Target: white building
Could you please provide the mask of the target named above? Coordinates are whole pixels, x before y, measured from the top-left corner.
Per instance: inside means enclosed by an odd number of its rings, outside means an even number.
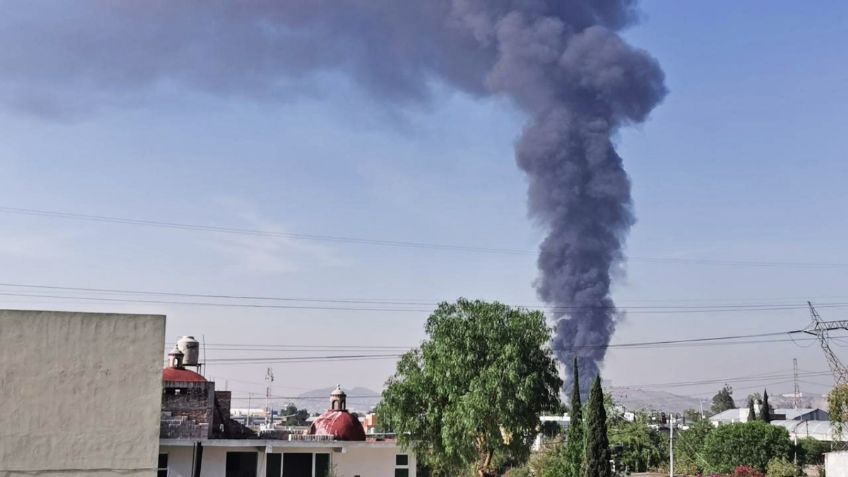
[[[167,456],[167,472],[159,475],[171,477],[191,477],[196,454],[200,454],[200,477],[324,477],[331,468],[336,477],[415,477],[415,457],[401,450],[394,441],[342,441],[324,440],[306,441],[302,440],[216,439],[197,441],[182,439],[161,439],[159,452]]]
[[[793,440],[808,438],[823,441],[835,441],[839,440],[837,434],[838,434],[833,424],[828,420],[779,420],[775,421],[771,421],[770,424],[777,426],[786,428]]]
[[[233,422],[228,408],[229,392],[214,390],[214,383],[206,382],[203,377],[182,368],[169,367],[164,370],[163,423],[160,444],[160,477],[328,477],[414,477],[417,473],[415,456],[401,449],[394,439],[366,434],[362,422],[346,409],[346,395],[339,387],[330,395],[330,408],[322,415],[314,419],[306,432],[302,434],[280,431],[267,438]],[[187,428],[191,433],[182,433]]]
[[[831,452],[825,454],[825,474],[829,477],[848,477],[848,451],[841,451],[839,452]]]
[[[161,362],[165,331],[165,316],[37,311],[0,310],[0,457],[0,475],[11,477],[29,475],[74,477],[114,475],[148,477],[155,475],[158,449],[161,397]]]
[[[772,410],[771,417],[773,421],[807,421],[828,420],[829,416],[825,410],[814,408],[802,408],[798,409],[788,408],[778,408]],[[725,424],[740,423],[748,422],[749,407],[729,409],[710,417],[709,420],[714,426]],[[759,405],[755,403],[755,415],[759,417]]]

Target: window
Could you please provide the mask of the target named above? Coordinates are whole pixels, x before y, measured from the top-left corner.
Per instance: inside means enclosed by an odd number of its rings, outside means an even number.
[[[404,454],[396,454],[396,467],[394,475],[396,477],[409,477],[409,459],[408,455]]]
[[[315,477],[328,477],[330,470],[330,455],[327,453],[315,453]]]
[[[168,477],[168,454],[159,454],[158,456],[157,473],[157,477]]]
[[[276,453],[267,453],[266,456],[266,477],[280,477],[282,470],[282,454]]]
[[[283,476],[288,477],[312,477],[313,473],[313,453],[287,453],[289,452],[283,454]]]
[[[228,452],[226,455],[226,468],[225,477],[257,477],[256,473],[258,460],[256,452]]]

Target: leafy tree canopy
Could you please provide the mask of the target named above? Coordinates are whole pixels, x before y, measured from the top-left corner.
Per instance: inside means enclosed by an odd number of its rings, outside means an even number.
[[[799,463],[807,465],[820,465],[824,464],[824,453],[832,451],[832,443],[827,441],[820,441],[809,437],[798,439],[798,444],[796,448]]]
[[[702,452],[703,445],[706,438],[715,427],[707,420],[702,420],[691,425],[688,429],[675,434],[674,442],[675,454],[675,461],[676,469],[682,472],[694,475],[703,473],[706,465]]]
[[[310,415],[308,409],[298,409],[294,403],[289,403],[281,412],[281,418],[286,425],[293,426],[305,426]]]
[[[844,384],[834,387],[828,395],[828,410],[831,421],[835,428],[835,432],[840,440],[844,437],[845,425],[848,424],[848,385]]]
[[[791,446],[788,432],[785,428],[770,425],[761,421],[723,425],[710,432],[705,438],[702,452],[707,472],[728,473],[738,466],[747,465],[761,471],[765,471],[769,461],[774,458],[789,457]]]
[[[610,446],[618,451],[618,461],[623,469],[633,472],[642,472],[657,468],[668,461],[668,439],[666,435],[650,428],[646,423],[623,421],[610,427],[608,434]]]
[[[725,385],[712,399],[712,404],[711,411],[716,414],[726,410],[735,408],[735,403],[732,394],[732,387],[726,383]]]
[[[562,385],[551,350],[547,346],[550,339],[550,331],[541,312],[510,308],[504,304],[460,299],[455,304],[441,303],[428,319],[425,328],[428,337],[420,347],[405,354],[398,363],[396,373],[388,381],[378,413],[397,433],[401,445],[412,448],[422,461],[438,473],[455,475],[472,465],[479,477],[495,476],[506,466],[525,461],[538,430],[540,413],[559,410],[559,391]]]

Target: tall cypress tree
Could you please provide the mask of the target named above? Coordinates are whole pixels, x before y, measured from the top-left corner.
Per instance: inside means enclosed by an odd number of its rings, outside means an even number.
[[[748,402],[748,412],[747,421],[750,422],[756,420],[756,415],[754,405],[754,399],[749,397]]]
[[[763,422],[770,423],[771,419],[769,407],[767,390],[764,390],[760,413],[760,418]]]
[[[603,393],[599,375],[594,382],[587,405],[584,461],[582,472],[582,477],[611,477],[611,455],[608,438]]]
[[[584,425],[582,415],[582,407],[580,395],[578,363],[576,356],[573,361],[573,386],[571,395],[570,420],[567,436],[565,453],[567,464],[568,474],[562,477],[580,477],[580,474],[584,451]]]

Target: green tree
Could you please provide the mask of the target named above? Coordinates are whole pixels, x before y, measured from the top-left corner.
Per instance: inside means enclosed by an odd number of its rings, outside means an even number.
[[[761,421],[730,424],[720,426],[708,434],[704,441],[702,452],[705,462],[705,470],[709,472],[728,473],[738,466],[747,465],[763,472],[771,459],[778,457],[790,457],[791,444],[788,432],[785,428],[770,425]]]
[[[799,439],[796,449],[798,456],[798,460],[799,464],[808,465],[819,465],[824,464],[824,453],[832,451],[832,443],[825,441],[821,441],[808,437]]]
[[[570,418],[569,426],[565,444],[564,462],[565,472],[560,476],[565,477],[579,477],[584,454],[584,424],[582,416],[582,405],[580,396],[578,362],[575,356],[573,363],[573,374],[572,379],[573,383],[569,416]]]
[[[654,469],[666,463],[668,458],[668,441],[666,435],[652,429],[645,422],[628,422],[624,421],[609,427],[608,436],[611,447],[620,449],[619,460],[622,468],[634,472],[642,472]]]
[[[282,418],[286,425],[293,426],[306,426],[309,413],[307,409],[298,409],[294,403],[289,403],[282,411]]]
[[[838,440],[842,440],[846,424],[848,424],[848,384],[843,384],[834,387],[828,394],[828,412],[832,423],[834,427],[835,436]]]
[[[699,411],[695,409],[686,409],[683,414],[684,416],[685,422],[690,423],[701,421],[703,417]]]
[[[705,466],[705,461],[702,454],[702,450],[704,442],[707,436],[714,430],[714,426],[707,420],[702,420],[695,423],[687,429],[675,435],[674,441],[675,457],[675,468],[682,473],[693,475],[703,473]]]
[[[768,395],[767,390],[764,390],[762,402],[760,412],[760,420],[764,422],[769,423],[771,420],[769,403],[768,402]]]
[[[748,422],[756,420],[756,415],[753,398],[749,397],[748,400],[748,411],[747,420]]]
[[[610,461],[611,455],[607,431],[606,414],[604,403],[604,395],[602,390],[600,376],[596,376],[587,405],[585,445],[582,477],[611,477],[611,466]]]
[[[428,337],[420,347],[407,353],[399,360],[395,374],[389,379],[377,414],[394,429],[402,446],[413,450],[436,474],[457,475],[472,466],[479,477],[497,476],[505,467],[525,462],[538,430],[540,413],[556,411],[559,407],[559,391],[562,385],[552,353],[548,347],[550,331],[541,312],[510,308],[504,304],[460,299],[455,304],[441,303],[428,319],[425,328]]]
[[[726,383],[723,388],[712,398],[712,405],[711,409],[714,414],[717,414],[726,410],[735,408],[735,403],[732,394],[732,387]]]

